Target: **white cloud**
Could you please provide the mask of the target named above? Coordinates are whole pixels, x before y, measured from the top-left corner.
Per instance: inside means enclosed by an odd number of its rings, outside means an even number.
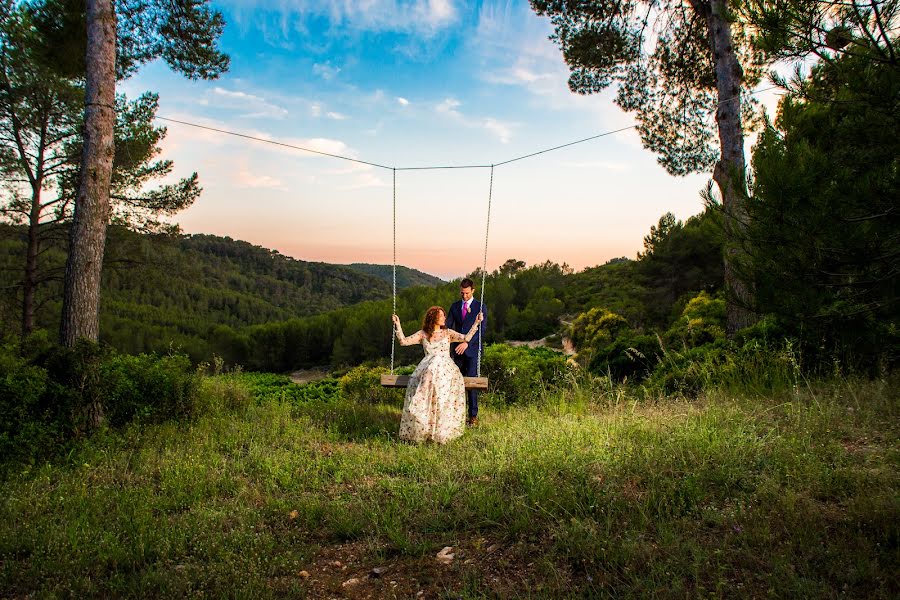
[[[314,151],[351,157],[355,157],[355,152],[346,145],[343,141],[327,138],[288,138],[286,139],[279,139],[278,141],[284,143]]]
[[[324,79],[327,80],[333,79],[341,70],[339,67],[335,67],[327,62],[323,64],[317,63],[313,65],[313,72]]]
[[[373,173],[361,173],[355,177],[355,181],[348,185],[336,188],[343,191],[355,190],[376,187],[387,187],[388,183]]]
[[[457,22],[459,17],[455,0],[225,0],[221,0],[222,4],[234,6],[240,21],[244,22],[245,16],[276,12],[280,14],[277,24],[290,23],[298,31],[306,31],[305,22],[311,18],[326,18],[338,28],[380,32],[387,31],[393,32],[414,33],[424,37],[430,37]],[[289,39],[288,26],[282,26],[284,39]]]
[[[454,98],[446,98],[434,108],[438,113],[450,116],[455,118],[462,119],[461,113],[456,110],[462,103]]]
[[[403,106],[407,106],[411,103],[405,98],[401,97],[397,97],[397,102],[401,105]]]
[[[274,152],[295,157],[315,157],[317,154],[304,152],[299,148],[357,159],[357,152],[342,140],[319,137],[309,138],[291,137],[278,135],[274,136],[268,132],[252,129],[236,129],[233,124],[212,120],[205,117],[183,113],[177,113],[172,117],[185,122],[236,133],[257,139],[256,141],[243,139],[224,133],[190,126],[177,123],[167,124],[168,134],[163,143],[166,150],[193,148],[199,146],[195,154],[202,155],[206,152],[203,148],[210,146],[222,147],[231,144],[241,148],[254,147],[262,151]],[[272,144],[264,142],[277,142]]]
[[[281,181],[270,176],[266,175],[259,175],[252,173],[248,170],[240,170],[235,177],[235,181],[239,186],[249,188],[262,188],[285,189]]]
[[[497,137],[500,142],[505,144],[509,142],[511,135],[511,124],[504,123],[492,118],[486,118],[483,123],[486,129]]]
[[[486,130],[496,137],[502,143],[508,143],[511,137],[514,124],[506,122],[490,117],[478,119],[468,117],[458,110],[461,105],[460,101],[452,97],[448,97],[435,106],[435,111],[439,114],[446,116],[458,122],[465,127],[474,128],[482,128]]]
[[[325,170],[324,173],[328,175],[344,175],[365,172],[371,171],[375,168],[368,164],[347,161],[349,162],[341,163],[342,167]]]
[[[262,118],[283,119],[289,114],[287,109],[272,103],[260,96],[240,91],[228,90],[221,87],[216,87],[211,90],[212,99],[206,99],[208,104],[212,104],[219,107],[245,111],[241,116],[249,118]]]
[[[448,23],[454,21],[456,12],[452,0],[428,0],[426,8],[425,3],[418,3],[417,10],[429,21],[435,23]]]
[[[321,102],[312,102],[309,106],[309,114],[314,118],[319,118],[323,116],[333,120],[345,120],[349,118],[347,115],[336,111],[326,111],[325,108]]]
[[[554,32],[549,19],[537,16],[526,4],[484,2],[479,11],[477,28],[467,40],[467,51],[478,58],[485,66],[478,75],[486,83],[497,86],[514,86],[526,90],[531,106],[540,110],[576,112],[582,116],[598,122],[598,126],[614,128],[632,120],[613,101],[613,91],[584,96],[571,92],[568,87],[569,70],[556,43],[547,38]]]

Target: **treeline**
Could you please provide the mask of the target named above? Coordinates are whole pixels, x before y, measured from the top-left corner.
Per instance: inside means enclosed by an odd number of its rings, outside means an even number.
[[[593,308],[606,306],[624,315],[635,328],[667,328],[693,296],[700,292],[720,294],[723,284],[721,216],[718,207],[712,207],[683,223],[666,214],[648,236],[647,249],[637,260],[619,259],[576,273],[569,266],[548,262],[530,266],[512,258],[486,276],[485,301],[489,308],[486,343],[510,340],[533,340],[549,337],[548,343],[559,345],[561,334],[569,333],[565,321]],[[282,371],[317,365],[354,365],[368,360],[385,360],[391,353],[390,299],[363,303],[319,315],[237,329],[226,326],[217,327],[208,339],[209,351],[223,357],[230,364],[240,364],[252,370]],[[409,288],[398,293],[397,310],[407,334],[419,329],[421,316],[430,305],[448,307],[458,296],[458,280],[441,286]],[[395,351],[398,365],[417,361],[421,350],[396,346]],[[474,272],[473,280],[481,282],[480,272]]]
[[[197,361],[210,355],[206,339],[217,325],[235,328],[317,314],[364,301],[389,297],[391,285],[382,279],[349,267],[296,260],[280,253],[231,238],[206,235],[139,234],[120,227],[110,227],[102,281],[101,340],[125,352],[165,351],[173,344],[182,347]],[[7,283],[0,294],[0,324],[5,335],[18,334],[21,315],[21,287],[14,285],[21,276],[25,228],[0,223],[0,268]],[[61,294],[61,275],[65,261],[63,249],[50,245],[41,257],[48,273],[56,273],[38,286],[36,320],[37,327],[57,332]],[[428,276],[412,270],[404,271],[408,278]]]
[[[570,332],[590,368],[618,379],[644,380],[668,391],[693,391],[731,379],[768,386],[767,376],[787,371],[825,376],[855,373],[878,377],[892,370],[900,359],[900,214],[897,210],[900,182],[900,61],[884,59],[877,48],[867,47],[813,67],[809,76],[783,83],[786,89],[774,121],[766,123],[753,152],[749,194],[745,201],[746,217],[733,233],[734,243],[719,247],[732,253],[734,270],[753,292],[744,307],[753,314],[755,323],[726,339],[726,301],[699,255],[684,263],[674,241],[699,234],[692,244],[724,239],[702,229],[706,226],[721,231],[719,216],[683,229],[670,217],[664,217],[645,239],[645,250],[637,266],[651,290],[644,305],[633,303],[633,292],[602,301],[576,319]]]
[[[434,286],[444,283],[443,280],[435,276],[407,267],[400,265],[396,265],[396,281],[398,288],[404,288],[416,286]],[[382,265],[367,263],[351,263],[348,267],[354,270],[377,277],[391,283],[393,282],[394,272],[392,265]]]
[[[249,243],[210,235],[146,235],[112,226],[109,231],[101,304],[101,341],[127,353],[183,351],[197,363],[218,355],[229,363],[256,370],[282,371],[316,365],[347,365],[390,356],[390,283],[347,267],[299,261]],[[673,306],[689,293],[704,290],[715,293],[722,288],[721,233],[718,214],[711,209],[683,224],[666,215],[664,229],[652,228],[650,249],[636,261],[623,258],[577,273],[567,266],[549,262],[530,266],[512,258],[488,275],[484,298],[491,312],[486,341],[533,340],[562,333],[561,321],[596,306],[609,306],[640,326],[666,326]],[[397,309],[409,333],[415,330],[424,311],[433,304],[448,307],[458,296],[458,282],[400,289]],[[22,248],[20,228],[0,224],[0,268],[13,275],[18,269]],[[41,287],[38,326],[52,332],[58,328],[60,283],[49,282]],[[8,335],[18,332],[17,296],[6,289],[3,298],[3,328]],[[398,287],[430,277],[417,271],[398,268]],[[415,349],[397,349],[399,359],[409,361],[418,355]],[[44,261],[64,265],[62,252],[48,253]],[[390,266],[370,266],[365,270],[382,275],[390,274]],[[480,283],[480,272],[471,274]]]

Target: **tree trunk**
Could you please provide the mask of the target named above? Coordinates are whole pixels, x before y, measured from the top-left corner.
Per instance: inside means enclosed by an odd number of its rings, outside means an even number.
[[[740,97],[743,73],[734,48],[726,0],[711,0],[706,7],[706,15],[717,83],[718,105],[716,116],[721,150],[721,155],[712,175],[721,193],[725,215],[725,265],[724,276],[727,295],[726,324],[726,333],[730,336],[739,329],[749,326],[755,321],[755,316],[751,310],[752,288],[740,276],[738,265],[743,258],[744,253],[740,246],[740,231],[746,227],[747,216],[743,201],[747,194],[745,171],[744,140],[741,119],[741,102]]]
[[[71,348],[80,337],[96,341],[99,337],[99,293],[107,224],[110,210],[110,185],[114,150],[116,30],[116,17],[112,0],[87,0],[86,98],[83,153],[66,269],[61,330],[61,342]]]
[[[38,177],[37,185],[33,189],[28,231],[23,286],[24,291],[22,321],[22,337],[27,336],[33,331],[35,310],[34,305],[37,282],[37,261],[40,249],[39,226],[41,211],[41,189],[42,183]]]

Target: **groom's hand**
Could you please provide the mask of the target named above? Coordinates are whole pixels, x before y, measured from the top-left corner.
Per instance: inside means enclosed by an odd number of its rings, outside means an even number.
[[[462,342],[456,346],[455,351],[457,355],[462,355],[468,347],[468,343],[464,342]]]

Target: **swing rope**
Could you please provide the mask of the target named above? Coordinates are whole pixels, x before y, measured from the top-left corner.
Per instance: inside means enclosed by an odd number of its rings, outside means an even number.
[[[393,246],[392,281],[392,314],[397,314],[397,285],[396,280],[397,258],[397,221],[396,198],[397,191],[396,176],[397,169],[392,170],[392,182],[393,188],[392,207]],[[490,165],[490,174],[484,248],[483,263],[481,271],[482,277],[479,304],[483,307],[487,269],[486,270],[489,238],[494,170],[495,165]],[[481,363],[483,343],[483,321],[479,326],[479,341],[477,361],[477,376],[481,378]],[[395,350],[396,336],[392,329],[391,344],[390,375],[394,375],[395,365]],[[479,310],[483,315],[483,308]]]
[[[396,250],[397,246],[396,229],[396,169],[393,169],[393,257],[392,280],[392,288],[393,292],[392,297],[393,304],[392,307],[392,314],[397,314],[397,289],[396,278],[397,256]],[[390,374],[394,375],[395,349],[395,340],[396,336],[393,330],[394,326],[392,322],[391,343],[391,353]]]
[[[486,223],[484,253],[482,272],[482,278],[479,303],[480,305],[480,311],[483,316],[483,305],[486,276],[486,270],[488,246],[493,184],[494,169],[494,165],[490,166],[490,178],[488,199]],[[477,363],[477,376],[481,378],[481,362],[483,342],[483,334],[484,320],[479,325],[479,341]]]

